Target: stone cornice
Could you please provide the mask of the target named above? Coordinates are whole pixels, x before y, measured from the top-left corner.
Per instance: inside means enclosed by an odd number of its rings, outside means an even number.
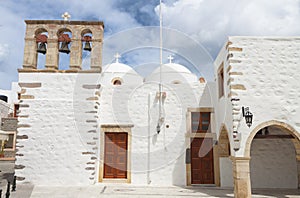
[[[55,24],[62,25],[66,24],[73,25],[101,25],[104,29],[104,23],[101,21],[72,21],[56,20],[25,20],[25,23],[28,24]]]

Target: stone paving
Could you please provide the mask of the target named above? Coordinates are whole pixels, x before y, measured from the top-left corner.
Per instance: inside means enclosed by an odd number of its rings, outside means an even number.
[[[124,198],[128,197],[132,198],[145,197],[153,198],[156,197],[161,198],[165,197],[167,198],[171,197],[173,198],[194,197],[227,198],[234,197],[233,193],[233,189],[228,189],[213,187],[201,187],[197,186],[187,187],[165,187],[143,186],[136,186],[125,184],[108,184],[103,183],[87,186],[35,186],[28,184],[17,184],[17,192],[11,192],[10,197],[13,198],[82,198],[104,198],[108,197],[113,198]],[[252,190],[252,197],[257,198],[300,198],[300,189],[260,189],[258,190]],[[2,189],[2,197],[5,197],[7,181],[9,179],[13,176],[14,170],[14,162],[1,161],[0,164],[0,189]]]
[[[20,185],[17,186],[17,191],[11,193],[11,198],[82,198],[125,198],[129,197],[131,198],[146,197],[152,198],[156,197],[161,198],[167,197],[166,198],[172,197],[176,198],[191,197],[228,198],[234,197],[232,189],[224,189],[213,187],[191,187],[187,188],[177,187],[150,187],[136,186],[117,184],[116,185],[110,184],[105,185],[103,184],[95,184],[97,185],[83,186],[68,186],[50,187],[44,186]],[[267,189],[265,190],[253,190],[253,194],[252,197],[257,198],[300,198],[300,190],[291,190]]]

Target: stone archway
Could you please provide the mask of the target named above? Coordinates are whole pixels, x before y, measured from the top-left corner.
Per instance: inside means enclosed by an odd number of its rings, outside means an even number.
[[[300,187],[300,135],[294,128],[287,124],[279,121],[272,120],[272,121],[265,122],[259,125],[252,131],[247,140],[245,147],[245,157],[250,158],[250,154],[252,156],[250,164],[250,172],[252,183],[252,187],[256,188],[260,187],[269,188],[289,188]],[[266,129],[268,129],[268,135],[264,134]],[[294,174],[292,174],[297,171],[298,177]],[[269,177],[268,181],[264,179]]]

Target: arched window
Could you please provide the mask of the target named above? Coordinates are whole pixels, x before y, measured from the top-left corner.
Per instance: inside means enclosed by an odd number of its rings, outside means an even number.
[[[115,80],[113,83],[113,85],[121,85],[122,84],[120,80]]]
[[[113,85],[119,86],[117,85],[122,85],[123,80],[121,78],[117,77],[118,78],[115,78],[111,81]]]

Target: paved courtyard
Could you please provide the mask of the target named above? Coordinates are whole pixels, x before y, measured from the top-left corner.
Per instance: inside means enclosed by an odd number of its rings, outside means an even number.
[[[33,187],[32,185],[18,185],[16,192],[11,193],[12,198],[82,198],[104,198],[109,197],[118,198],[122,198],[131,197],[129,198],[148,197],[150,198],[155,197],[170,197],[174,198],[193,197],[211,197],[209,198],[218,197],[227,198],[234,197],[232,189],[223,189],[211,187],[192,187],[188,188],[174,187],[151,187],[133,186],[118,184],[114,185],[110,184],[109,185],[97,184],[98,185],[76,187],[72,186],[68,187],[57,187],[37,186]],[[253,197],[258,198],[300,198],[300,190],[281,190],[275,189],[271,190],[269,189],[267,190],[253,190]]]
[[[233,189],[228,189],[212,187],[201,187],[197,186],[187,187],[175,187],[134,186],[126,184],[106,184],[105,183],[87,186],[57,186],[53,187],[45,186],[35,186],[28,184],[17,184],[17,192],[11,192],[11,198],[83,198],[104,198],[108,197],[119,198],[124,198],[128,197],[132,198],[145,197],[170,197],[174,198],[193,197],[211,197],[209,198],[218,197],[227,198],[234,197],[233,193]],[[259,190],[252,190],[252,197],[259,198],[300,198],[300,190],[292,189],[293,190],[284,189],[286,190],[278,189],[261,189]],[[11,179],[14,172],[14,162],[6,162],[2,161],[0,164],[0,189],[2,189],[2,197],[5,197],[7,181],[7,179]]]

